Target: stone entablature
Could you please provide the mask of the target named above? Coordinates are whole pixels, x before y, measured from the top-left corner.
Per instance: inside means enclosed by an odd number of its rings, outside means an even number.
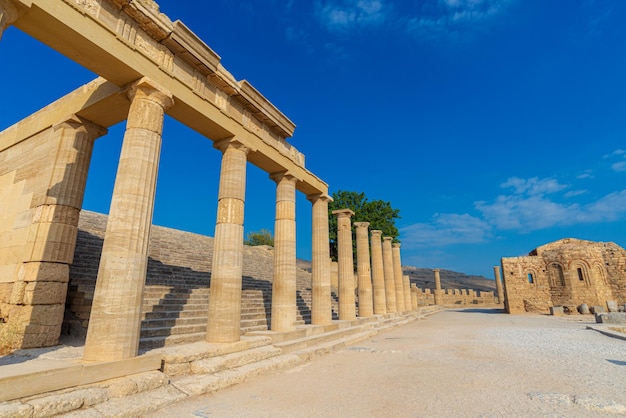
[[[539,247],[530,252],[528,256],[502,258],[502,273],[504,284],[505,307],[509,313],[537,312],[548,313],[551,306],[565,306],[574,313],[578,305],[585,304],[592,306],[606,306],[607,301],[616,301],[623,304],[626,299],[626,251],[613,242],[596,242],[570,238],[565,238]]]

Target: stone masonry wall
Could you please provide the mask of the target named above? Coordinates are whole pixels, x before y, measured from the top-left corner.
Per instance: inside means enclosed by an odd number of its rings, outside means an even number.
[[[607,301],[613,300],[622,303],[626,300],[626,251],[613,243],[594,242],[568,238],[539,247],[527,256],[519,257],[502,258],[502,266],[506,308],[509,313],[536,312],[548,313],[551,306],[564,306],[574,313],[576,307],[584,303],[590,306],[606,306]]]
[[[209,287],[213,252],[213,238],[206,236],[159,226],[153,226],[151,231],[148,267],[146,285],[180,286],[198,288]],[[108,216],[83,210],[80,215],[78,236],[74,260],[69,273],[70,280],[67,301],[66,322],[71,319],[81,319],[83,328],[87,327],[98,270],[98,265]],[[253,280],[273,282],[273,248],[264,246],[252,247],[244,245],[243,266],[243,276]],[[311,273],[298,267],[297,272],[298,289],[311,289]]]

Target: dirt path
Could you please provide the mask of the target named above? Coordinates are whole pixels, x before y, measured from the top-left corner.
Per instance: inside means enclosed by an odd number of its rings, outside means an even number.
[[[421,321],[378,335],[340,352],[317,359],[297,368],[256,379],[218,393],[190,399],[149,416],[204,417],[480,417],[557,416],[578,417],[626,415],[626,341],[611,338],[585,328],[585,323],[549,316],[511,316],[492,310],[468,309],[442,312]]]

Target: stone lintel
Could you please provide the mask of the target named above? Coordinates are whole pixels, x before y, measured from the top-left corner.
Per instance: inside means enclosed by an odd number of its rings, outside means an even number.
[[[354,222],[353,225],[357,228],[365,228],[369,227],[370,223],[368,222]]]
[[[338,218],[351,217],[355,215],[355,213],[350,209],[337,209],[339,210],[334,210],[333,209],[332,214],[337,216]]]

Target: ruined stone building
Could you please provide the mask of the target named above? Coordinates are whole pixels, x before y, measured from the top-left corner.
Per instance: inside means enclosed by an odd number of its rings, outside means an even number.
[[[566,238],[535,248],[528,256],[516,257],[505,257],[501,259],[505,294],[505,306],[508,313],[538,312],[548,312],[551,306],[564,306],[573,311],[581,304],[606,307],[606,301],[616,301],[622,305],[626,300],[626,250],[612,242],[595,242],[570,238]]]

